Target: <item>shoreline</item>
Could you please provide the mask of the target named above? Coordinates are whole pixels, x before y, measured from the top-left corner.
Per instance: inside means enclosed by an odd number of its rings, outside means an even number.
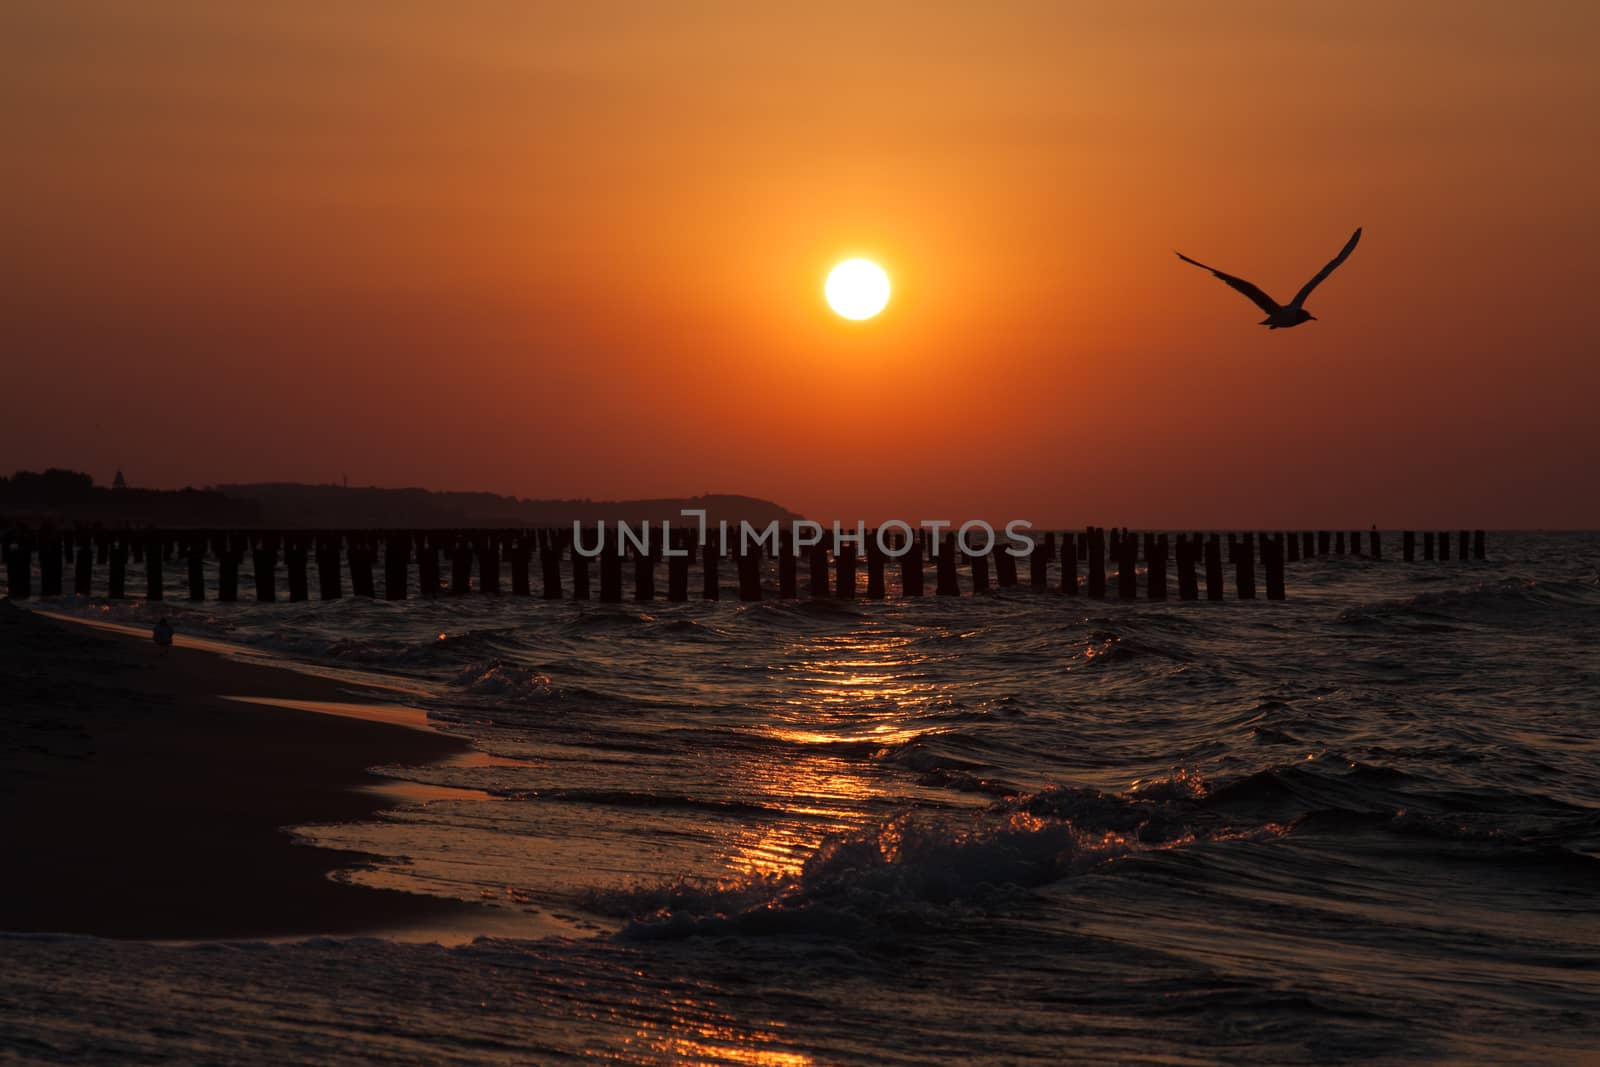
[[[367,767],[432,763],[472,752],[467,740],[379,715],[356,717],[293,705],[351,706],[385,699],[381,691],[181,645],[162,655],[148,639],[48,619],[0,602],[0,685],[8,690],[0,723],[0,852],[8,857],[9,877],[0,893],[0,930],[172,941],[384,934],[403,937],[407,928],[448,928],[476,917],[483,926],[503,926],[499,908],[333,881],[330,873],[364,863],[365,855],[297,844],[287,827],[359,821],[396,806],[397,796]]]

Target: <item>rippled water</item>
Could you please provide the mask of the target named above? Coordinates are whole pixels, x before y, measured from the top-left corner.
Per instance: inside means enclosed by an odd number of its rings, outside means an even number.
[[[438,788],[373,824],[301,829],[311,840],[395,858],[351,877],[565,918],[595,935],[539,941],[502,937],[451,948],[377,941],[175,948],[68,939],[7,938],[6,993],[30,1015],[11,1047],[122,1058],[180,1043],[198,1055],[429,1063],[590,1054],[627,1062],[673,1058],[733,1062],[1292,1062],[1400,1059],[1584,1062],[1600,1033],[1600,535],[1491,535],[1491,562],[1398,563],[1334,556],[1290,565],[1288,603],[1094,602],[1024,589],[956,601],[580,604],[511,598],[163,607],[181,629],[275,650],[294,659],[400,677],[440,728],[470,736],[487,759],[386,772]],[[51,608],[138,623],[146,606],[67,600]]]

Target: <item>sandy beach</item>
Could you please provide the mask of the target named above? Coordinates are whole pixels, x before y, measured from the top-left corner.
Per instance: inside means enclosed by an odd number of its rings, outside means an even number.
[[[444,923],[482,909],[425,896],[346,885],[330,879],[329,872],[361,863],[363,856],[295,844],[286,827],[363,819],[394,802],[370,788],[379,781],[366,768],[388,764],[422,764],[458,755],[471,747],[461,739],[385,723],[223,699],[227,696],[327,702],[385,699],[332,681],[179,646],[163,656],[150,641],[58,623],[0,603],[0,667],[6,693],[0,723],[0,843],[9,871],[0,899],[0,929],[154,939],[238,938],[373,932]]]

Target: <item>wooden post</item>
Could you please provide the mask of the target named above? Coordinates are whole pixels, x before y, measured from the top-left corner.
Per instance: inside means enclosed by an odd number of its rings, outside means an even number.
[[[319,573],[319,598],[324,601],[338,599],[342,596],[341,565],[341,537],[337,534],[319,533],[316,537],[316,560]]]
[[[118,533],[109,539],[108,560],[110,571],[108,594],[108,599],[125,599],[126,572],[129,554],[129,546],[126,534]],[[23,596],[28,595],[26,567],[24,567]]]
[[[1281,601],[1285,599],[1284,569],[1284,549],[1280,534],[1278,537],[1264,538],[1261,545],[1262,561],[1265,572],[1266,595],[1269,601]]]
[[[1088,567],[1087,591],[1090,598],[1097,599],[1104,599],[1106,595],[1105,544],[1105,530],[1099,527],[1093,527],[1088,530],[1088,542],[1086,547]]]
[[[990,592],[990,554],[986,553],[969,556],[974,595],[982,595]]]
[[[1450,536],[1448,532],[1441,531],[1437,535],[1436,541],[1438,552],[1438,560],[1447,562],[1450,558]]]
[[[878,542],[878,534],[876,530],[869,532],[865,548],[868,573],[866,595],[867,599],[884,599],[886,595],[885,582],[885,574],[886,554]]]
[[[544,600],[560,600],[563,596],[563,588],[561,580],[561,566],[565,545],[564,540],[557,536],[554,530],[545,532],[523,542],[528,553],[537,550],[541,562],[542,594]]]
[[[15,534],[3,544],[3,553],[8,582],[8,600],[27,600],[32,596],[31,563],[32,549],[31,534],[24,531]]]
[[[1033,551],[1028,555],[1030,586],[1036,590],[1042,591],[1048,588],[1048,563],[1055,553],[1055,540],[1053,531],[1046,533],[1041,541],[1035,543]]]
[[[257,602],[272,602],[276,601],[275,572],[277,561],[277,534],[266,534],[252,538],[251,551]]]
[[[427,599],[436,599],[440,592],[440,545],[435,535],[431,533],[419,534],[416,548],[419,595]]]
[[[373,571],[377,544],[369,534],[347,534],[347,564],[350,570],[352,595],[370,599],[376,598]],[[467,560],[470,568],[470,551],[463,542],[462,550],[468,552]]]
[[[603,603],[620,603],[622,599],[622,558],[618,546],[614,540],[607,540],[602,546],[599,558],[599,600]]]
[[[1484,530],[1481,529],[1474,531],[1473,546],[1473,553],[1475,560],[1486,560],[1486,534]]]
[[[634,559],[634,602],[647,602],[655,599],[655,577],[656,555],[654,551],[644,551],[635,549],[633,553]]]
[[[1335,532],[1335,553],[1339,555],[1346,555],[1346,549],[1345,534],[1343,530]]]
[[[384,547],[385,599],[389,601],[405,600],[407,596],[408,568],[410,552],[410,536],[391,531],[386,535]]]
[[[1300,536],[1301,538],[1301,555],[1303,559],[1310,559],[1314,557],[1315,553],[1314,534],[1310,531],[1303,531]]]
[[[1298,562],[1300,559],[1300,539],[1298,534],[1294,533],[1289,533],[1286,538],[1286,558],[1287,562]]]
[[[571,568],[573,584],[573,600],[578,601],[587,601],[591,599],[589,557],[582,555],[577,549],[575,534],[563,532],[561,536],[563,545],[572,540]]]
[[[144,539],[143,555],[145,560],[146,578],[146,601],[160,601],[164,599],[164,581],[162,551],[159,535],[147,535]]]
[[[289,600],[293,602],[303,602],[309,600],[309,589],[307,569],[309,555],[308,538],[304,535],[295,534],[285,536],[284,556],[288,572]]]
[[[190,535],[185,541],[189,597],[189,601],[200,602],[205,601],[204,563],[205,541],[203,537]]]
[[[531,530],[516,530],[507,535],[508,541],[506,552],[510,572],[512,596],[531,597],[531,564],[535,552],[539,551],[543,566],[543,554],[540,539]]]
[[[1241,544],[1240,552],[1236,562],[1236,581],[1238,599],[1256,599],[1255,565],[1253,539],[1250,534],[1245,534]]]
[[[94,562],[94,547],[92,538],[86,534],[80,534],[77,543],[74,573],[74,594],[87,597],[92,595],[92,570]]]
[[[794,599],[798,597],[797,564],[797,551],[792,536],[783,534],[780,538],[778,554],[779,596],[784,599]]]
[[[828,565],[828,552],[826,547],[820,543],[809,547],[809,596],[813,599],[827,599],[830,595],[830,587]]]
[[[1138,541],[1133,535],[1123,532],[1116,542],[1117,584],[1119,600],[1133,600],[1137,598],[1137,579]]]
[[[720,601],[720,581],[718,570],[721,552],[718,542],[708,539],[707,543],[701,547],[702,567],[702,599],[710,601]]]
[[[900,561],[901,585],[902,595],[906,597],[922,597],[924,593],[924,551],[922,538],[913,535],[906,552],[899,557]]]
[[[49,529],[40,532],[37,539],[40,573],[40,595],[46,597],[59,597],[62,592],[63,559],[62,538],[55,530]]]
[[[1205,546],[1205,568],[1207,592],[1207,599],[1213,601],[1223,600],[1223,567],[1220,535],[1212,532]]]
[[[753,550],[744,544],[742,539],[737,551],[736,562],[740,601],[745,602],[754,602],[762,600],[762,590],[760,576],[762,556],[759,548]]]
[[[952,535],[947,534],[939,538],[936,573],[936,596],[960,596],[956,554],[956,538]]]
[[[687,602],[689,598],[689,576],[691,560],[690,552],[692,547],[687,538],[688,531],[675,529],[670,531],[670,537],[665,546],[671,550],[666,556],[668,579],[667,601],[675,603]]]
[[[1414,531],[1406,530],[1402,534],[1402,548],[1403,560],[1406,562],[1414,562],[1415,558],[1416,539]]]
[[[498,595],[500,591],[500,559],[498,534],[493,533],[479,535],[476,551],[479,564],[479,585],[481,594]]]
[[[1178,572],[1179,596],[1180,600],[1193,601],[1198,599],[1198,585],[1196,569],[1196,559],[1199,543],[1186,535],[1180,534],[1176,544],[1176,549]]]
[[[1435,534],[1431,531],[1423,531],[1423,561],[1432,561],[1435,557],[1435,544],[1434,546]]]
[[[1169,546],[1168,535],[1164,533],[1158,536],[1147,533],[1145,543],[1147,563],[1147,599],[1164,601],[1168,598],[1167,575],[1167,566]]]
[[[1060,546],[1060,563],[1061,567],[1060,590],[1065,595],[1074,596],[1078,595],[1079,589],[1078,577],[1079,547],[1078,543],[1084,535],[1063,531]]]
[[[853,538],[842,538],[835,558],[835,573],[836,581],[835,598],[852,600],[856,598],[857,576],[858,546]]]
[[[241,551],[231,535],[219,535],[213,545],[219,562],[218,575],[219,584],[217,600],[227,604],[237,602],[238,592],[239,565],[241,558]]]
[[[451,559],[451,580],[450,591],[452,596],[463,596],[470,593],[472,560],[473,553],[470,543],[464,536],[456,534],[450,551]]]
[[[1331,538],[1329,531],[1323,530],[1317,532],[1317,555],[1326,555],[1330,552]]]
[[[1016,559],[1007,549],[1008,545],[997,545],[992,552],[995,568],[997,586],[1002,589],[1014,588],[1019,584]]]

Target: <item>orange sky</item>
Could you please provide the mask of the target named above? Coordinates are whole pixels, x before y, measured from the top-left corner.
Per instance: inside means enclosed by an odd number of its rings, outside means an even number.
[[[6,391],[0,469],[66,465],[157,487],[279,478],[597,498],[746,491],[822,518],[1029,518],[1041,524],[1600,526],[1600,328],[1594,316],[1600,229],[1600,3],[1554,2],[864,4],[142,3],[11,0],[0,11],[0,337]],[[1320,321],[1269,333],[1245,299],[1172,256],[1173,248],[1251,279],[1285,301],[1359,226],[1364,242],[1307,304]],[[880,261],[897,287],[887,313],[863,325],[838,320],[820,301],[826,269],[851,254]]]

